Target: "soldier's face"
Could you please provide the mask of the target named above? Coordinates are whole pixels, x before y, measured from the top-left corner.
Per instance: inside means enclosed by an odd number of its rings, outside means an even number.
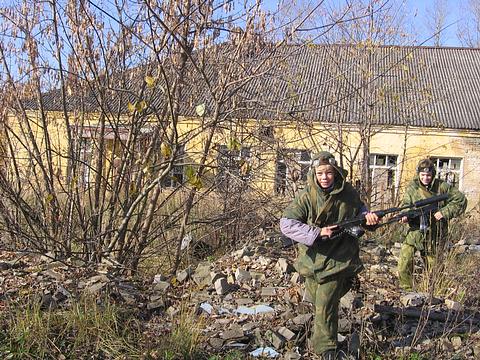
[[[335,169],[330,165],[319,165],[315,170],[316,177],[317,181],[321,188],[328,188],[333,184],[335,176]]]
[[[419,174],[419,178],[422,184],[426,186],[430,184],[431,183],[433,178],[433,174],[430,172],[420,172]]]

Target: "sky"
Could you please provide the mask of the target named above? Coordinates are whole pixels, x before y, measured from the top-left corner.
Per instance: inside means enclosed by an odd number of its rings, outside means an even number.
[[[415,44],[430,45],[434,45],[434,39],[427,40],[433,36],[434,31],[426,25],[432,17],[433,10],[435,2],[442,2],[446,8],[446,17],[445,22],[446,28],[441,35],[441,46],[462,46],[457,36],[458,28],[458,22],[461,18],[460,14],[465,15],[467,4],[469,0],[371,0],[378,3],[400,4],[404,2],[403,10],[406,20],[409,24],[406,30],[408,34],[415,37]],[[288,3],[290,1],[308,4],[315,6],[321,0],[264,0],[268,8],[272,10],[277,8],[278,2]],[[345,7],[347,3],[354,1],[352,0],[322,0],[322,6],[329,4],[326,6],[341,7]],[[361,0],[364,4],[368,4],[368,0]]]
[[[415,44],[429,45],[433,45],[433,40],[427,40],[433,36],[433,31],[426,26],[435,3],[438,2],[444,3],[447,9],[446,23],[447,27],[443,32],[441,37],[442,41],[442,46],[462,46],[457,36],[458,28],[458,21],[465,17],[468,12],[466,12],[467,5],[470,0],[370,0],[377,3],[391,3],[398,4],[405,2],[404,11],[407,21],[411,23],[411,26],[407,28],[407,33],[415,37]],[[286,4],[293,2],[298,3],[307,3],[314,6],[321,1],[323,5],[328,3],[344,6],[348,3],[354,2],[356,0],[262,0],[267,8],[276,9],[279,2]],[[7,6],[16,3],[21,0],[0,0],[0,6]],[[114,3],[114,0],[98,0],[102,4]],[[362,2],[367,5],[369,0],[357,0]],[[255,0],[238,0],[248,2],[255,2]],[[60,4],[66,2],[66,0],[60,0]],[[136,2],[133,0],[127,0],[127,2],[131,1]]]
[[[462,18],[460,14],[465,12],[467,0],[445,0],[447,10],[446,23],[447,28],[443,32],[442,37],[444,46],[461,46],[456,34],[458,30],[458,23]],[[432,36],[432,31],[427,29],[425,25],[429,17],[429,9],[431,11],[435,0],[407,0],[407,7],[412,17],[413,22],[417,31],[418,40],[420,41],[425,40]],[[431,40],[427,45],[432,45]]]

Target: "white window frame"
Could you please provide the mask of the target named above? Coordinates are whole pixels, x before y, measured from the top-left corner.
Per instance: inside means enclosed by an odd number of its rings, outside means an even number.
[[[464,159],[459,157],[441,156],[432,156],[431,159],[434,162],[436,171],[436,178],[444,180],[448,182],[445,175],[444,176],[445,172],[457,174],[458,182],[458,189],[461,190],[463,183],[462,178],[463,171]],[[452,161],[459,161],[460,163],[459,169],[452,169]],[[444,168],[440,168],[440,162],[444,162],[447,161],[447,165],[446,169]]]
[[[378,193],[373,194],[373,187],[375,183],[375,178],[376,174],[381,174],[389,171],[393,171],[393,176],[394,178],[391,184],[392,188],[388,187],[388,182],[387,185],[386,191],[391,190],[393,198],[397,195],[394,194],[397,194],[400,182],[399,175],[399,156],[395,154],[374,153],[370,153],[369,164],[369,168],[372,184],[372,195],[378,196]],[[377,160],[379,156],[385,157],[385,165],[377,165]],[[389,158],[395,158],[395,165],[390,165]],[[377,197],[370,199],[374,202],[379,201]],[[380,200],[384,195],[385,194],[380,194]]]
[[[215,180],[218,186],[222,187],[226,180],[230,181],[230,179],[228,178],[240,180],[242,182],[247,183],[251,181],[252,175],[250,172],[243,174],[241,167],[244,162],[248,163],[251,161],[252,153],[252,147],[248,145],[241,145],[239,149],[231,149],[225,144],[219,144],[217,147],[218,154],[216,159],[217,163],[217,171],[215,175]]]
[[[371,178],[374,182],[376,170],[385,171],[394,170],[395,179],[392,184],[395,190],[397,190],[399,186],[399,165],[398,160],[400,156],[393,154],[370,153],[370,161],[369,166],[371,173]],[[378,156],[385,156],[385,165],[376,165],[376,160]],[[388,157],[395,157],[395,166],[389,166]],[[374,160],[372,164],[372,156]]]
[[[86,188],[90,185],[90,181],[91,169],[93,158],[93,138],[87,137],[80,137],[80,148],[81,172],[82,178],[80,179],[83,187]]]

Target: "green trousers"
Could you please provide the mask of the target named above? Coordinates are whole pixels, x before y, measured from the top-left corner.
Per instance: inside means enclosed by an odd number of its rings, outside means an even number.
[[[352,278],[340,278],[321,284],[317,283],[313,278],[307,277],[305,283],[306,289],[314,303],[315,310],[315,314],[313,322],[313,332],[310,339],[310,343],[315,353],[321,354],[326,351],[336,349],[337,345],[338,319],[339,302],[341,298],[350,290],[352,282]]]
[[[402,289],[408,291],[413,291],[413,280],[414,258],[415,253],[416,249],[414,246],[404,243],[401,247],[398,264],[399,284]],[[435,255],[431,254],[426,254],[425,252],[421,252],[422,258],[427,268],[431,268],[435,265],[436,261]]]

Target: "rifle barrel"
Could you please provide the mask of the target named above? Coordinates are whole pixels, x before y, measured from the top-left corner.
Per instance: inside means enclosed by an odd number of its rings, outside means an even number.
[[[442,195],[435,196],[425,199],[417,201],[413,204],[413,207],[417,208],[421,207],[442,201],[447,200],[448,198],[448,194],[440,194]]]
[[[403,206],[390,208],[383,210],[374,211],[381,219],[386,215],[394,212],[398,212],[407,209],[413,209],[404,213],[405,214],[410,213],[410,214],[414,211],[430,211],[435,207],[431,206],[440,202],[448,199],[448,194],[440,194],[442,195],[433,196],[429,198],[417,201],[412,204],[405,205]],[[333,224],[340,227],[344,227],[364,224],[365,218],[362,214],[360,216],[340,222],[341,223]],[[393,218],[399,218],[399,216],[404,214],[400,214],[394,217],[386,222],[378,225],[382,226],[391,223]]]

